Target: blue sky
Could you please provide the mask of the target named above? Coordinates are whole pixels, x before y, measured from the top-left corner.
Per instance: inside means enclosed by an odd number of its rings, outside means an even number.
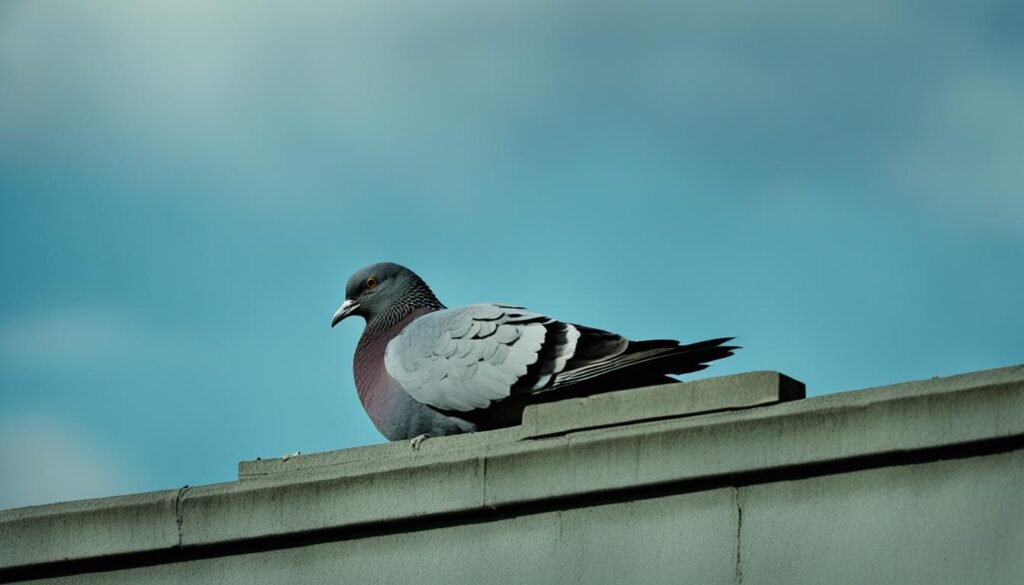
[[[1024,363],[1024,75],[1024,11],[1019,2],[617,2],[437,2],[176,3],[11,1],[0,4],[0,455],[0,507],[231,480],[237,461],[381,442],[356,400],[349,367],[362,324],[328,327],[350,272],[376,260],[398,260],[422,274],[448,305],[500,300],[637,338],[739,336],[744,349],[705,375],[774,368],[802,380],[816,394]]]

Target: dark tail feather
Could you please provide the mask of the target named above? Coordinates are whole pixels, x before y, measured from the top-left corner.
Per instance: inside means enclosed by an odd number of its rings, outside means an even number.
[[[673,374],[683,374],[701,370],[706,368],[710,362],[732,356],[739,346],[723,345],[735,338],[728,337],[703,341],[692,344],[680,346],[664,355],[654,358],[657,362],[671,366],[671,369],[665,369],[662,373]]]
[[[586,382],[601,386],[600,391],[626,387],[644,385],[651,380],[663,381],[666,374],[685,374],[705,369],[710,362],[733,355],[738,346],[722,345],[735,338],[728,337],[708,340],[686,345],[679,345],[677,341],[663,340],[632,341],[621,355],[574,370],[559,374],[551,389],[580,384]]]

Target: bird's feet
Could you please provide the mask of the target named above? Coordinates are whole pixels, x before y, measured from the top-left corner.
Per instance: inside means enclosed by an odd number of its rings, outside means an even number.
[[[421,445],[431,435],[427,434],[422,434],[415,437],[410,440],[410,445],[413,451],[418,451]]]

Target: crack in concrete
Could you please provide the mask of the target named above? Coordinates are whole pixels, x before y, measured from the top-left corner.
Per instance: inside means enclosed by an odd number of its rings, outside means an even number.
[[[487,469],[488,457],[486,451],[484,456],[480,458],[481,460],[482,486],[482,506],[486,507],[488,506],[487,495]]]
[[[183,533],[182,528],[184,520],[181,509],[181,505],[183,497],[191,487],[187,484],[179,488],[175,501],[175,509],[178,540],[177,547],[181,549],[183,540]]]
[[[743,510],[740,489],[739,487],[734,487],[734,499],[737,511],[736,551],[735,564],[735,575],[734,582],[739,585],[743,583],[743,576],[741,552],[742,540]]]

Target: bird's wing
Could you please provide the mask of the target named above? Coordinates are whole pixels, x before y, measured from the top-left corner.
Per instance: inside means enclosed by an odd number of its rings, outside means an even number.
[[[513,306],[482,304],[432,312],[416,319],[388,344],[385,356],[386,371],[416,400],[440,409],[464,412],[488,407],[493,403],[509,397],[514,392],[535,392],[550,386],[554,379],[576,355],[582,328]],[[588,349],[596,357],[622,351],[628,341],[614,334],[599,332],[608,337],[599,344],[604,350]],[[584,355],[575,361],[592,361]]]

